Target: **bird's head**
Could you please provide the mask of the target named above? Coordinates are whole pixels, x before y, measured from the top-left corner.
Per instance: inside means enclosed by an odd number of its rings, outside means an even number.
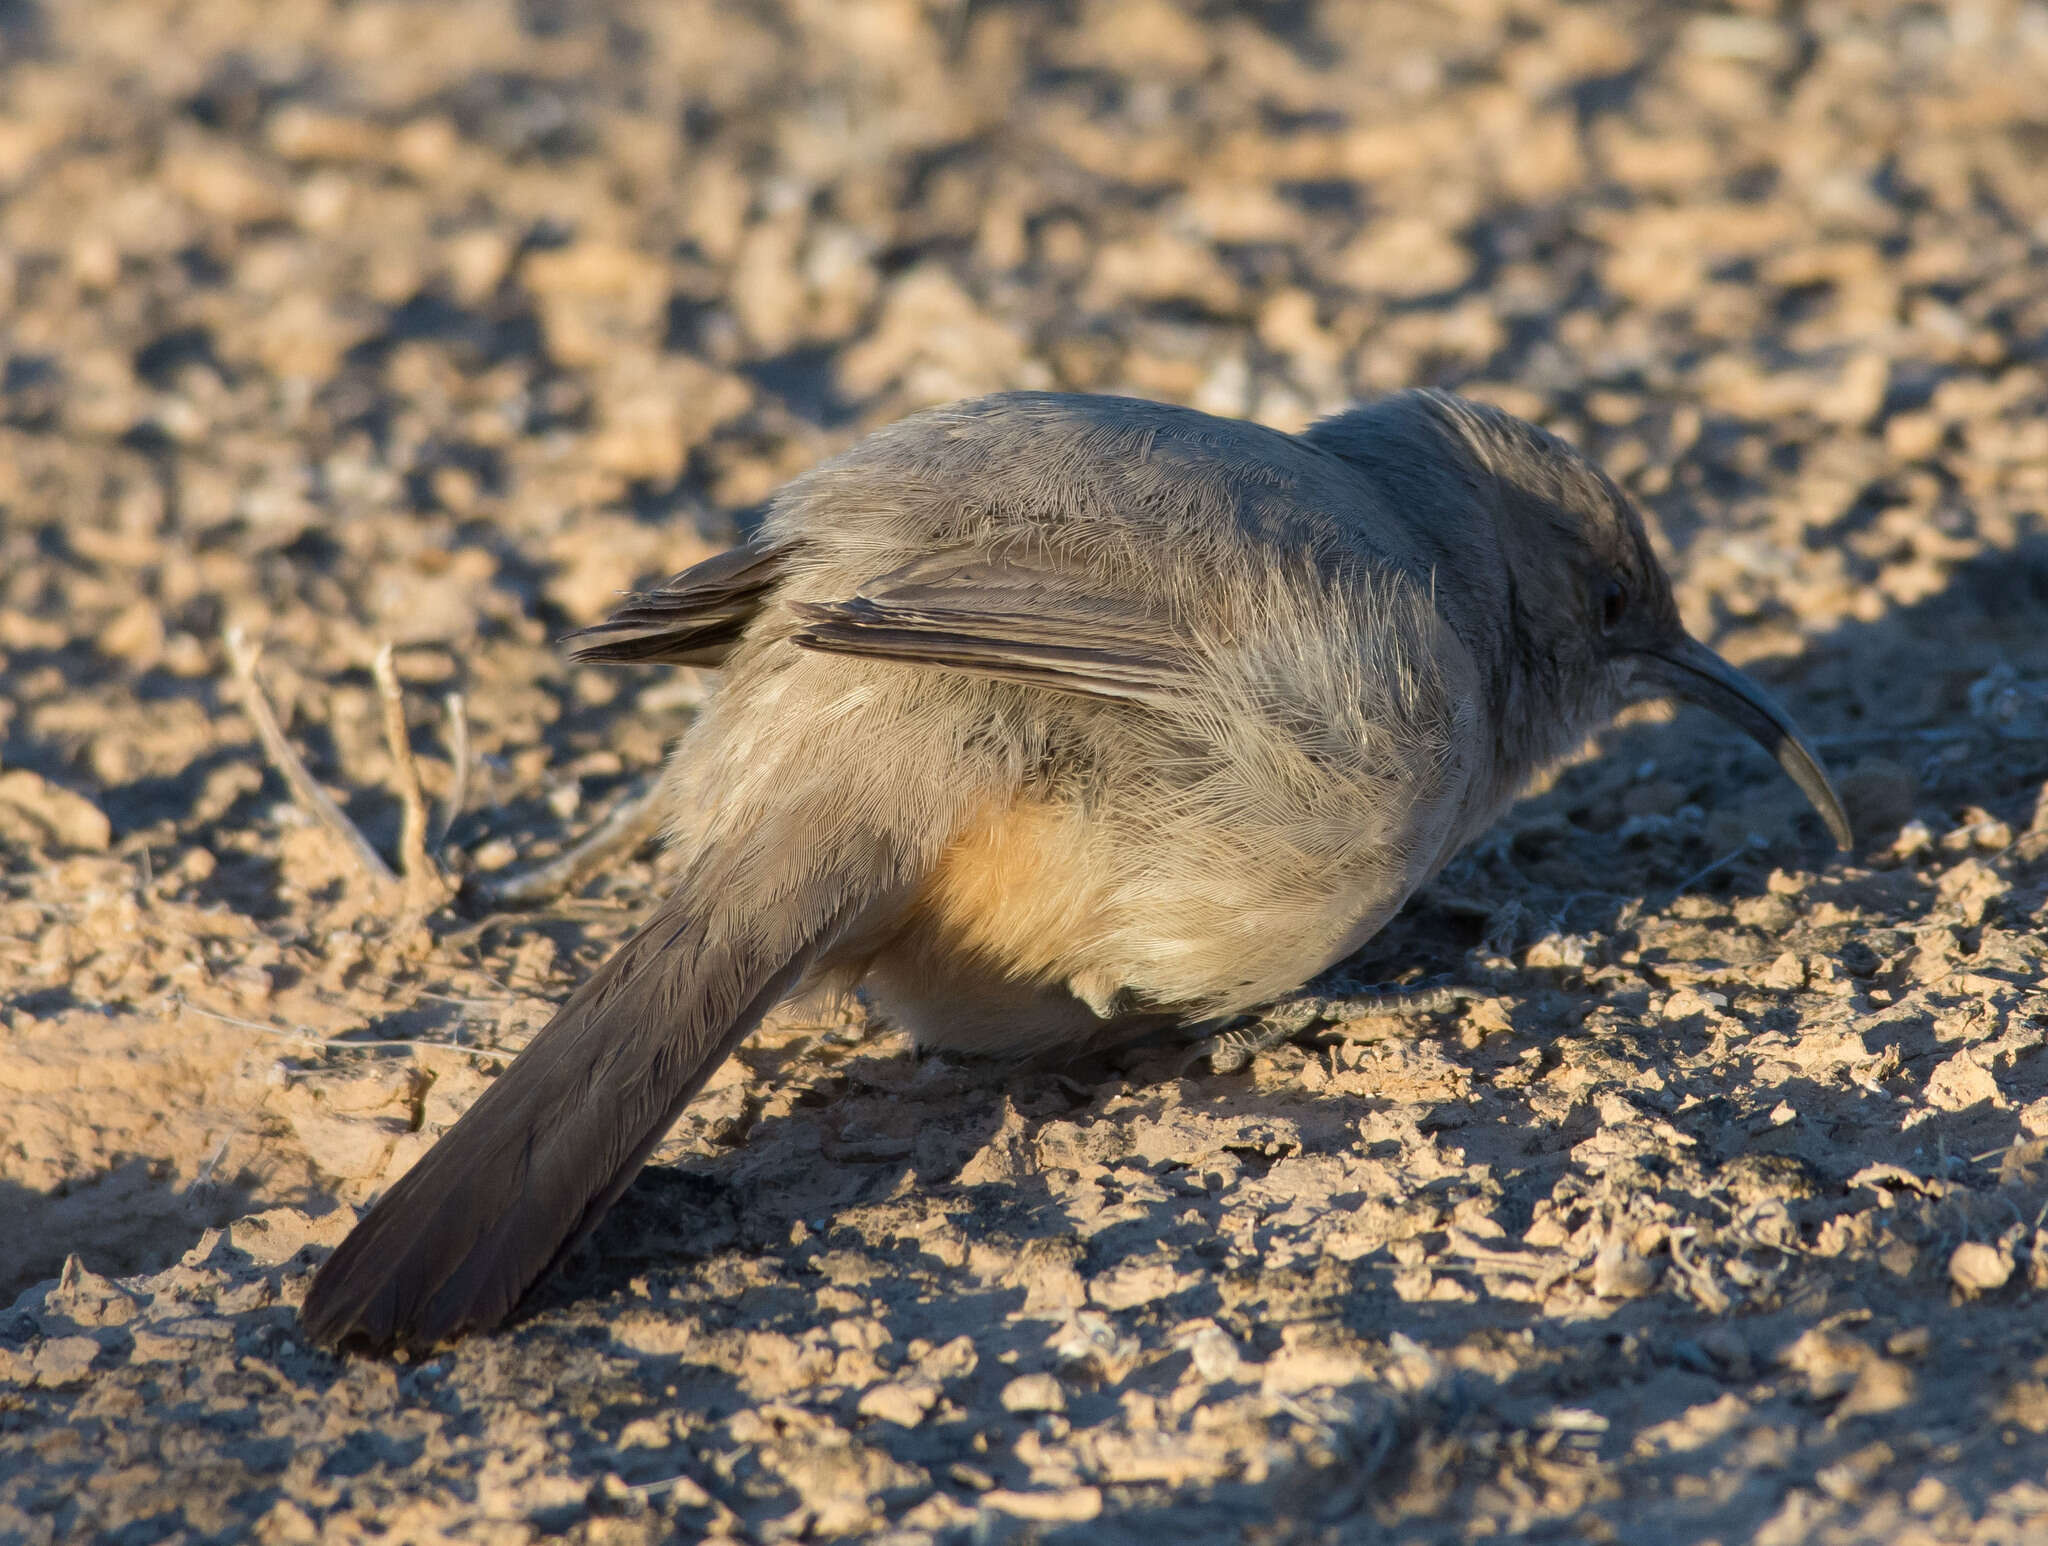
[[[1447,530],[1434,558],[1438,572],[1490,547],[1494,572],[1470,577],[1494,611],[1506,610],[1518,680],[1544,704],[1601,719],[1626,702],[1668,695],[1705,707],[1756,740],[1800,787],[1844,850],[1853,844],[1847,815],[1825,769],[1789,715],[1762,686],[1687,633],[1636,504],[1593,463],[1553,435],[1497,409],[1434,391],[1403,393],[1310,431],[1310,438],[1379,470],[1394,465],[1392,496],[1409,509],[1442,510],[1451,527],[1477,525],[1492,541],[1474,544],[1479,530]],[[1420,500],[1419,466],[1441,457],[1429,475],[1438,485]]]

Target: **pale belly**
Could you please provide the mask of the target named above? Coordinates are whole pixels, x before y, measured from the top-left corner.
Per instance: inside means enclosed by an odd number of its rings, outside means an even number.
[[[883,1012],[925,1046],[1002,1056],[1028,1056],[1113,1042],[1174,1019],[1204,1019],[1269,1001],[1350,954],[1380,929],[1409,893],[1407,876],[1381,872],[1267,873],[1247,854],[1189,854],[1185,863],[1163,862],[1158,843],[1144,848],[1142,866],[1077,809],[1019,802],[969,821],[889,930],[861,955],[867,991]]]

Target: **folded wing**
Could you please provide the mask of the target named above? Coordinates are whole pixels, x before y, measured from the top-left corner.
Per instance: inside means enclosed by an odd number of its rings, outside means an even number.
[[[573,659],[611,663],[664,663],[719,667],[785,575],[787,548],[767,543],[743,543],[678,574],[654,590],[630,594],[624,604],[602,622],[569,635]]]
[[[846,601],[794,603],[799,626],[792,641],[807,649],[953,670],[1101,699],[1143,702],[1178,700],[1190,685],[1195,663],[1185,639],[1158,603],[1108,593],[1084,576],[1047,565],[970,554],[941,552],[872,580]]]

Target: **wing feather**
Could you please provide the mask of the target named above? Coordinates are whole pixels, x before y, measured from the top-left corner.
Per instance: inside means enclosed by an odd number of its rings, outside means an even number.
[[[713,667],[720,666],[785,575],[788,553],[786,545],[748,542],[729,549],[677,575],[653,590],[631,594],[605,621],[568,635],[572,659],[611,663],[669,663]]]
[[[846,601],[794,603],[800,627],[792,639],[803,648],[958,671],[1095,698],[1144,702],[1175,700],[1185,692],[1194,668],[1187,643],[1156,604],[1091,588],[1085,576],[1019,561],[940,553],[873,580]]]

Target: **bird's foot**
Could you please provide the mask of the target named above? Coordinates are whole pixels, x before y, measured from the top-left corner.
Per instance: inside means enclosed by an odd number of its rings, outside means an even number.
[[[1383,989],[1315,998],[1319,1020],[1324,1023],[1335,1023],[1372,1015],[1403,1017],[1416,1017],[1456,1010],[1494,996],[1497,991],[1465,984],[1446,983],[1407,989]]]
[[[1291,1042],[1312,1028],[1372,1016],[1418,1017],[1453,1011],[1493,996],[1487,989],[1462,984],[1436,984],[1411,989],[1381,989],[1334,995],[1306,994],[1271,1006],[1257,1014],[1226,1023],[1194,1045],[1181,1065],[1182,1072],[1206,1059],[1211,1073],[1226,1074],[1243,1071],[1258,1055]]]
[[[1180,1064],[1179,1072],[1183,1075],[1206,1059],[1210,1073],[1229,1074],[1242,1071],[1260,1054],[1286,1044],[1318,1022],[1314,1013],[1304,1015],[1298,1011],[1307,1000],[1295,1000],[1272,1007],[1261,1014],[1218,1023],[1221,1027],[1192,1045]]]

